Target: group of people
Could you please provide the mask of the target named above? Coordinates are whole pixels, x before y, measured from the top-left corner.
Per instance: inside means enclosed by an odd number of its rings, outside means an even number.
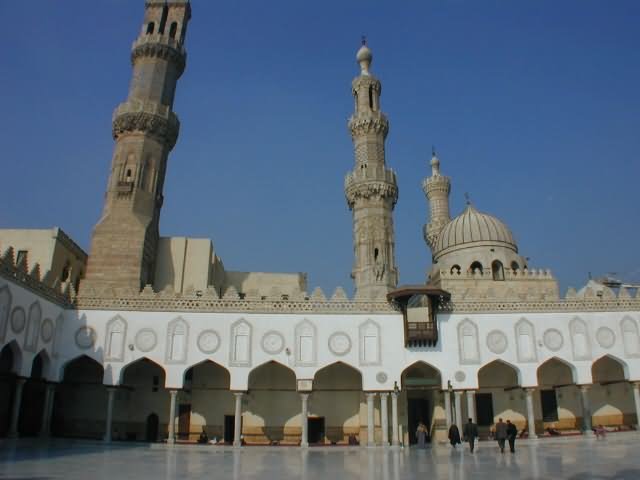
[[[478,437],[478,427],[470,417],[463,428],[463,436],[461,441],[460,433],[456,424],[452,424],[449,429],[448,436],[450,442],[453,448],[465,441],[469,443],[470,451],[472,454],[474,452],[475,442]],[[505,424],[500,417],[498,422],[495,426],[495,439],[497,440],[501,453],[504,453],[505,445],[508,440],[511,453],[515,453],[515,441],[518,433],[517,428],[509,419]]]

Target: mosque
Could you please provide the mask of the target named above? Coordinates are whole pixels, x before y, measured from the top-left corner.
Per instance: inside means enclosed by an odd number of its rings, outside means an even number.
[[[594,281],[562,298],[551,271],[530,267],[505,223],[470,204],[452,219],[449,207],[450,179],[435,153],[423,186],[430,212],[423,236],[432,254],[432,267],[424,284],[400,286],[395,258],[393,212],[398,196],[396,174],[385,163],[385,142],[390,124],[381,107],[381,82],[372,74],[372,51],[364,44],[357,53],[359,72],[350,85],[355,107],[348,124],[355,151],[354,167],[345,178],[346,202],[353,215],[354,296],[350,299],[341,287],[328,294],[317,288],[309,293],[304,274],[228,271],[208,239],[160,236],[159,224],[167,159],[179,136],[180,122],[173,110],[175,88],[186,67],[185,39],[192,9],[188,0],[146,0],[143,24],[131,51],[133,73],[127,99],[114,110],[113,125],[114,150],[102,215],[94,228],[89,255],[61,230],[0,230],[0,436],[79,437],[117,441],[194,442],[204,430],[211,441],[236,445],[281,445],[354,444],[390,447],[414,443],[417,422],[425,422],[432,442],[444,442],[449,425],[473,418],[485,437],[499,417],[512,420],[529,439],[547,435],[549,431],[590,435],[594,423],[615,429],[636,429],[640,410],[640,296],[634,288],[610,288]]]

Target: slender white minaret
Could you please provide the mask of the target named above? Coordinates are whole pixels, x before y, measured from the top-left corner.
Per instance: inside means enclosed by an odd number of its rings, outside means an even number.
[[[430,207],[430,220],[424,227],[424,239],[432,252],[438,236],[446,224],[450,222],[449,200],[450,186],[450,178],[440,174],[440,160],[433,149],[431,161],[432,175],[423,180],[422,186]]]
[[[357,53],[357,60],[361,68],[360,74],[352,81],[352,93],[355,99],[355,111],[348,123],[355,149],[355,169],[345,177],[345,192],[348,204],[353,213],[354,264],[352,274],[355,284],[357,298],[384,298],[387,292],[397,285],[398,272],[395,261],[395,246],[393,222],[393,210],[398,197],[398,192],[395,173],[385,167],[385,140],[389,126],[387,118],[380,110],[381,82],[370,73],[372,54],[363,38],[363,45]]]

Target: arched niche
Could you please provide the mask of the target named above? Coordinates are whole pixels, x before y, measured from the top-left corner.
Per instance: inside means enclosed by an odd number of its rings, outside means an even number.
[[[573,356],[574,360],[590,360],[592,355],[591,352],[591,343],[587,323],[578,317],[571,320],[569,325]]]
[[[623,318],[620,325],[622,334],[625,355],[626,357],[635,358],[640,357],[640,339],[637,321],[628,316]]]
[[[127,330],[127,323],[125,319],[119,315],[118,315],[107,322],[105,342],[105,360],[112,362],[122,362],[124,359],[125,345]]]
[[[295,355],[296,365],[301,366],[315,366],[317,359],[317,328],[313,323],[306,319],[295,326],[295,337],[296,341],[295,346]]]
[[[380,326],[370,318],[359,326],[359,355],[360,365],[379,365],[381,362],[381,347]]]
[[[533,324],[523,317],[518,322],[515,327],[515,331],[518,362],[537,362],[537,353],[535,339],[535,330]]]
[[[36,301],[30,305],[28,313],[26,331],[24,339],[24,351],[35,352],[37,347],[40,330],[40,327],[42,315],[42,310],[40,304]]]
[[[251,354],[252,350],[252,327],[245,319],[241,319],[231,324],[230,347],[230,366],[242,366],[246,367],[251,366],[252,358]]]
[[[189,324],[183,319],[179,317],[169,322],[167,328],[166,347],[165,360],[167,364],[181,364],[186,362],[188,352],[187,349],[188,344]]]
[[[478,329],[476,325],[468,319],[466,319],[459,323],[457,330],[458,334],[459,360],[461,364],[480,364],[480,356],[478,336]]]
[[[4,284],[0,289],[0,342],[4,341],[10,316],[12,301],[12,296],[8,286]]]

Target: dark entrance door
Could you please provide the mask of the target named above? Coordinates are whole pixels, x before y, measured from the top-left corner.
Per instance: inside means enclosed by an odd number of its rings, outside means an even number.
[[[543,421],[546,422],[553,422],[558,421],[558,410],[556,394],[555,389],[549,390],[540,390]]]
[[[153,413],[147,417],[146,426],[146,441],[151,442],[156,442],[158,438],[158,431],[159,419],[157,414]]]
[[[225,415],[224,420],[224,443],[229,444],[233,443],[234,439],[234,433],[235,415]]]
[[[492,393],[476,393],[475,397],[476,403],[477,425],[482,426],[491,426],[494,422],[494,415],[492,399]],[[467,423],[467,419],[463,419],[463,424]]]
[[[322,443],[324,440],[324,435],[325,417],[309,417],[308,420],[308,443],[311,444]]]
[[[429,401],[425,398],[408,398],[408,416],[409,440],[411,445],[417,443],[416,432],[419,422],[423,422],[429,430],[431,422],[429,406]],[[427,435],[427,441],[430,441],[431,432],[429,431]]]
[[[179,419],[178,424],[178,438],[184,440],[189,440],[190,422],[191,404],[180,404],[179,406],[178,415]]]

